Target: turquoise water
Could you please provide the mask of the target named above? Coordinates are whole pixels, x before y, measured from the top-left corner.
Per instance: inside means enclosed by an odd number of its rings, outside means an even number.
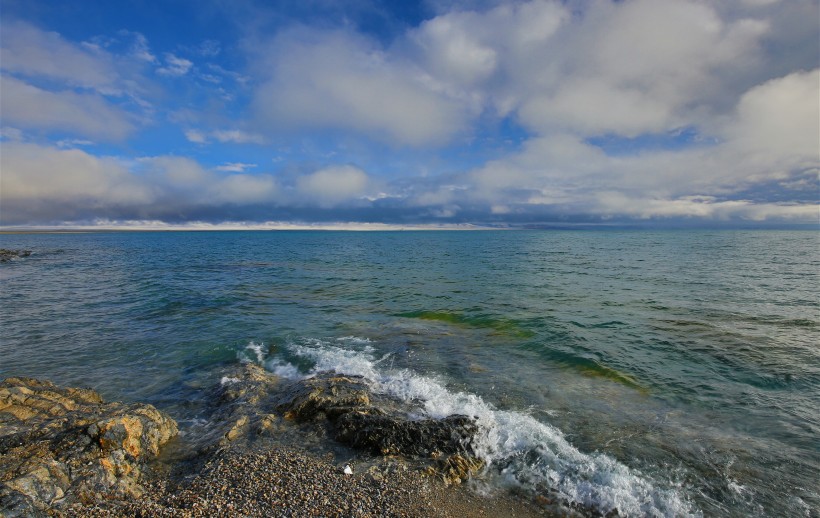
[[[35,376],[64,384],[91,386],[110,399],[147,401],[170,412],[185,427],[197,426],[205,390],[219,381],[226,366],[254,360],[283,376],[299,377],[321,368],[366,375],[379,390],[422,403],[428,416],[459,412],[478,416],[483,432],[479,448],[491,465],[476,487],[516,486],[623,515],[817,516],[820,500],[820,234],[812,231],[494,231],[490,232],[248,232],[21,234],[0,236],[0,247],[33,249],[34,255],[0,265],[0,376]]]

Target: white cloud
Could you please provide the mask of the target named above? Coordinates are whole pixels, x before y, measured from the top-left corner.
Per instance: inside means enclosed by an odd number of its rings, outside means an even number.
[[[460,11],[446,13],[423,23],[417,30],[411,31],[409,38],[433,77],[455,88],[467,88],[485,80],[502,78],[543,51],[543,46],[570,17],[570,13],[560,3],[536,0],[529,2],[513,4],[504,4],[484,12]]]
[[[18,128],[4,126],[0,128],[0,138],[4,140],[17,141],[23,141],[25,138],[23,131]]]
[[[212,191],[212,195],[215,202],[238,204],[273,202],[278,192],[278,184],[273,176],[265,174],[261,175],[233,174],[222,179],[216,183]]]
[[[237,162],[231,163],[226,163],[222,165],[215,168],[217,171],[234,172],[243,172],[247,169],[253,168],[257,167],[257,164],[253,164]]]
[[[424,24],[409,37],[433,81],[464,92],[463,98],[480,99],[501,114],[512,114],[533,133],[518,151],[490,162],[461,177],[470,188],[453,192],[434,185],[416,191],[411,199],[424,206],[481,206],[497,214],[524,212],[609,215],[621,206],[620,214],[642,217],[675,217],[808,218],[814,205],[762,204],[748,200],[705,200],[701,193],[729,197],[770,181],[802,181],[807,171],[819,168],[820,140],[818,125],[820,71],[790,73],[782,78],[765,74],[778,60],[767,55],[766,38],[782,39],[782,35],[772,35],[772,27],[784,28],[775,17],[750,18],[746,11],[728,12],[706,2],[682,0],[636,0],[629,2],[591,2],[578,4],[538,1],[501,6],[481,12],[448,12]],[[689,127],[705,140],[676,149],[648,148],[631,155],[611,156],[587,142],[587,138],[602,135],[630,138],[656,133],[673,143],[672,131]]]
[[[369,185],[368,175],[360,169],[350,166],[336,166],[322,169],[310,174],[300,177],[297,182],[298,189],[308,200],[317,202],[322,206],[333,206],[345,201],[363,196]]]
[[[106,49],[105,45],[86,42],[79,44],[68,41],[56,32],[45,31],[25,22],[3,19],[0,43],[0,67],[3,71],[3,92],[2,99],[4,124],[13,120],[18,125],[27,129],[66,132],[76,132],[78,136],[106,140],[121,140],[133,131],[137,123],[147,121],[154,107],[145,99],[153,90],[154,86],[141,75],[141,67],[131,57],[115,56]]]
[[[266,140],[264,136],[258,134],[236,129],[226,130],[215,130],[208,132],[204,132],[200,130],[190,129],[184,132],[188,141],[199,144],[204,144],[213,140],[222,143],[253,144],[265,144]]]
[[[265,138],[261,135],[240,130],[215,130],[210,134],[213,138],[222,143],[238,143],[243,144],[247,143],[258,144],[265,144]]]
[[[0,89],[3,93],[0,97],[0,110],[2,110],[4,124],[13,124],[26,128],[65,131],[102,140],[119,140],[124,138],[134,130],[134,126],[128,113],[116,108],[96,93],[76,93],[72,91],[49,92],[14,78],[0,75]]]
[[[470,85],[486,78],[496,70],[499,58],[498,53],[492,48],[483,44],[472,29],[471,23],[477,15],[473,13],[459,13],[433,19],[423,24],[420,29],[410,36],[423,50],[429,66],[437,77],[451,76],[460,84]]]
[[[724,129],[724,136],[739,146],[743,146],[745,151],[769,157],[782,156],[817,160],[820,142],[820,68],[810,71],[795,72],[784,77],[773,79],[750,90],[741,97],[737,107],[737,115]]]
[[[90,146],[96,144],[92,141],[83,139],[62,139],[55,143],[57,147],[62,148],[74,148],[80,146]]]
[[[269,73],[272,77],[255,91],[254,110],[264,127],[282,130],[297,128],[328,128],[357,131],[371,137],[405,145],[438,145],[449,140],[464,127],[467,115],[460,104],[430,89],[410,64],[385,53],[371,42],[347,33],[300,30],[283,34],[265,49],[270,53],[264,60],[263,73]]]
[[[277,203],[277,181],[271,175],[219,174],[207,170],[195,161],[187,158],[170,156],[149,157],[131,161],[110,157],[98,157],[79,149],[63,149],[30,143],[3,141],[0,156],[0,222],[5,225],[37,221],[77,220],[104,217],[116,219],[140,217],[162,218],[194,211],[207,211],[226,205],[243,205],[251,203]]]
[[[72,218],[87,210],[124,204],[132,205],[150,202],[152,198],[151,188],[142,184],[130,175],[125,165],[114,159],[98,158],[78,149],[65,150],[28,143],[4,143],[0,160],[3,172],[0,176],[0,196],[2,200],[2,221],[7,224],[30,217],[40,220]]]
[[[681,217],[688,218],[694,217],[722,221],[734,220],[763,221],[768,219],[804,222],[816,222],[820,216],[820,204],[756,203],[745,200],[718,201],[711,197],[688,196],[675,199],[659,199],[631,198],[620,193],[600,193],[599,198],[600,204],[599,211],[604,214],[609,213],[620,217],[632,216],[644,219]]]
[[[171,53],[165,53],[165,66],[157,69],[158,74],[175,77],[182,76],[188,73],[194,65],[192,61],[176,56]]]
[[[2,23],[2,45],[0,49],[0,67],[5,71],[19,75],[46,78],[65,82],[68,86],[90,88],[105,92],[120,89],[117,84],[118,74],[110,56],[103,52],[91,52],[80,46],[69,42],[57,33],[44,31],[24,22]]]
[[[194,143],[203,144],[207,142],[207,136],[200,131],[191,129],[184,132],[187,140]]]
[[[146,37],[142,34],[137,32],[132,32],[123,30],[119,33],[124,36],[133,36],[133,41],[130,47],[130,52],[131,56],[140,61],[152,64],[158,63],[159,61],[151,51]]]

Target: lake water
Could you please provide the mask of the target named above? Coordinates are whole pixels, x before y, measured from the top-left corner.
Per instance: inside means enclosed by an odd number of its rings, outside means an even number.
[[[310,232],[137,232],[70,234],[10,234],[0,236],[0,248],[31,249],[35,254],[0,265],[0,377],[28,376],[97,389],[108,399],[151,402],[180,421],[182,428],[197,426],[203,396],[231,364],[252,360],[285,377],[300,377],[324,369],[367,376],[380,391],[421,402],[427,415],[467,414],[477,416],[482,429],[477,448],[490,466],[474,484],[476,488],[515,487],[630,516],[819,516],[820,488],[820,234],[813,231],[678,231]]]

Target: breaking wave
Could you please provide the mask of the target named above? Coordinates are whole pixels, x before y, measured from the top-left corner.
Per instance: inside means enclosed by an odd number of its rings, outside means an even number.
[[[594,509],[604,514],[614,511],[623,516],[700,516],[675,484],[667,483],[662,487],[647,476],[602,453],[583,453],[573,446],[559,429],[521,412],[498,409],[476,394],[449,390],[444,380],[419,374],[407,369],[394,369],[389,365],[390,353],[379,358],[367,339],[345,337],[337,340],[299,339],[286,344],[284,348],[290,356],[302,362],[306,360],[313,366],[305,371],[278,357],[267,359],[262,355],[253,354],[271,371],[281,376],[297,379],[322,371],[332,371],[342,374],[363,376],[371,383],[374,390],[413,404],[419,409],[417,417],[441,418],[453,414],[474,415],[481,430],[473,445],[476,452],[487,464],[487,469],[496,473],[507,483],[541,493],[547,492],[550,499],[563,500],[571,505]],[[257,353],[258,344],[250,344],[249,352]]]

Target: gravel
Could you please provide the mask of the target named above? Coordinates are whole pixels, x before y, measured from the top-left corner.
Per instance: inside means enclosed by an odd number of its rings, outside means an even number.
[[[207,517],[213,516],[236,517],[315,517],[462,517],[479,516],[514,517],[551,516],[545,508],[505,495],[485,498],[463,487],[445,487],[440,481],[408,468],[401,461],[389,458],[363,472],[357,472],[354,465],[354,475],[344,475],[343,467],[332,463],[329,457],[324,458],[300,449],[285,447],[274,447],[265,451],[246,451],[227,449],[217,454],[195,474],[174,482],[165,476],[145,484],[146,490],[141,498],[128,501],[109,500],[90,505],[73,504],[62,508],[66,516]]]

